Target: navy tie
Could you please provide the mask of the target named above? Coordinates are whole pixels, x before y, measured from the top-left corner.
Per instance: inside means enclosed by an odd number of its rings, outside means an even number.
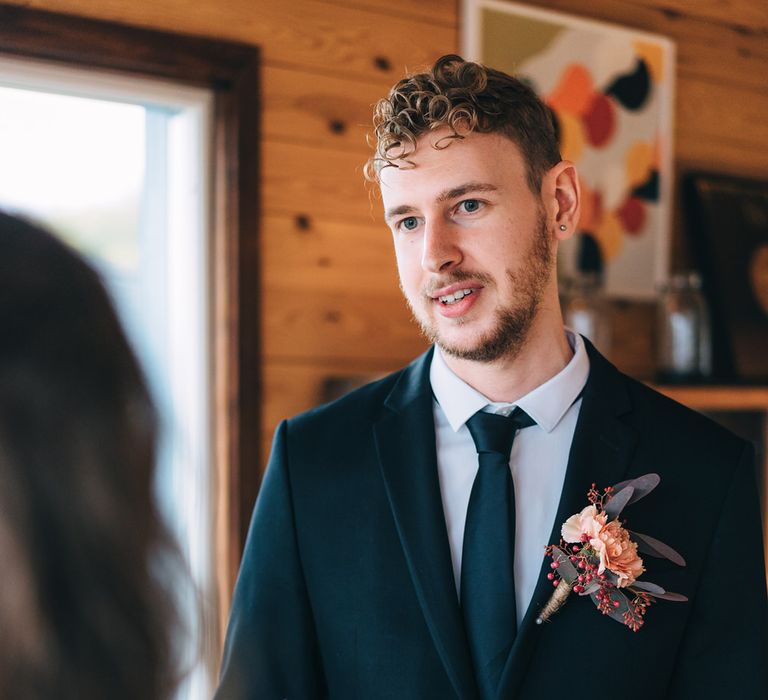
[[[509,417],[480,411],[466,422],[478,452],[479,467],[471,492],[464,535],[461,574],[461,605],[481,699],[486,700],[495,697],[503,668],[517,632],[514,574],[515,510],[514,489],[509,466],[512,444],[517,430],[533,425],[535,421],[518,407]]]

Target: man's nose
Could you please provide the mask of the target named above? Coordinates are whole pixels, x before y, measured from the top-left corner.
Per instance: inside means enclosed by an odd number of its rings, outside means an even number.
[[[455,232],[450,223],[438,220],[426,221],[423,239],[422,268],[427,271],[435,273],[444,272],[457,266],[462,261],[462,255]]]

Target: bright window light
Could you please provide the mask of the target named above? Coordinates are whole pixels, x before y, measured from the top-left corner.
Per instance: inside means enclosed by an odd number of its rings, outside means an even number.
[[[209,308],[210,132],[211,95],[206,91],[164,83],[4,59],[0,61],[0,208],[42,221],[87,256],[103,275],[146,373],[163,417],[164,431],[158,475],[158,499],[186,557],[201,600],[215,601],[214,536],[215,472],[212,465]],[[179,692],[178,700],[202,700],[212,695],[212,672],[218,657],[213,610],[201,620],[196,615],[198,601],[187,600],[187,613],[194,633],[189,641],[189,656],[193,671]]]

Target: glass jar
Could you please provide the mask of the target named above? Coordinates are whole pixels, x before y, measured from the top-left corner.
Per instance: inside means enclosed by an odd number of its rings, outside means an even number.
[[[565,325],[574,331],[588,338],[603,355],[610,356],[611,352],[611,331],[610,308],[608,303],[604,296],[601,276],[596,273],[582,273],[569,283],[564,312]]]
[[[657,314],[657,360],[659,380],[668,383],[688,383],[701,381],[711,374],[711,340],[708,308],[701,292],[701,283],[699,275],[691,272],[673,275],[667,284],[662,285]]]

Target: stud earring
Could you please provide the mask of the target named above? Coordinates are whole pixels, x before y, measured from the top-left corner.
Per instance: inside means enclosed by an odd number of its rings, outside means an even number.
[[[560,231],[564,231],[563,232],[567,230],[567,226],[565,224],[561,224],[559,227]]]

